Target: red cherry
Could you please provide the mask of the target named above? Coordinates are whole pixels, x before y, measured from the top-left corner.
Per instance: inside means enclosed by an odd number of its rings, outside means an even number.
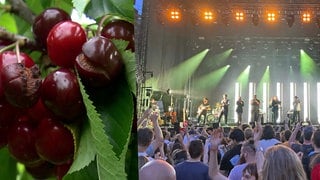
[[[22,110],[15,107],[10,104],[5,100],[4,99],[0,99],[0,127],[8,127],[16,121],[18,117]]]
[[[25,166],[27,172],[31,174],[34,177],[32,178],[41,179],[46,179],[54,176],[56,166],[53,164],[46,161],[44,161],[34,166]]]
[[[73,162],[72,160],[68,161],[67,163],[59,165],[56,165],[56,172],[57,180],[62,180],[65,175],[66,175],[70,168]]]
[[[53,112],[53,114],[62,119],[66,122],[72,122],[78,119],[77,117],[81,116],[85,111],[84,105],[83,103],[79,85],[76,76],[70,70],[65,68],[61,68],[53,72],[47,76],[43,82],[41,92],[41,97],[46,108],[47,108]]]
[[[91,85],[94,86],[103,86],[107,85],[112,81],[120,74],[123,67],[123,61],[120,52],[116,48],[114,44],[108,39],[101,36],[92,38],[83,45],[82,50],[83,53],[78,56],[76,60],[76,67],[81,77]]]
[[[63,67],[72,68],[77,55],[80,54],[82,46],[86,41],[86,34],[84,30],[81,25],[75,22],[71,21],[65,21],[57,24],[51,29],[48,35],[47,40],[47,46],[48,54],[52,62],[56,65]]]
[[[2,86],[6,100],[11,104],[16,107],[23,108],[31,107],[37,102],[40,95],[39,89],[42,81],[40,76],[40,72],[36,64],[30,68],[25,67],[22,63],[14,63],[4,67],[1,72],[1,80]]]
[[[129,49],[134,52],[135,51],[134,34],[134,26],[132,23],[122,20],[114,20],[105,25],[101,31],[101,35],[107,38],[112,39],[112,38],[125,40],[130,42],[129,43],[126,49]]]
[[[8,141],[7,139],[8,131],[8,127],[0,127],[0,149],[6,146]]]
[[[36,138],[35,129],[29,121],[18,121],[13,124],[9,129],[8,138],[8,147],[9,151],[14,158],[18,161],[28,165],[33,165],[39,163],[42,159],[39,157],[35,147],[35,140]]]
[[[53,26],[60,22],[68,20],[71,20],[71,18],[69,14],[63,10],[58,8],[50,8],[46,9],[40,14],[35,18],[32,28],[35,39],[39,44],[39,45],[45,49],[46,49],[47,44],[46,40],[50,30],[54,27]]]
[[[60,121],[48,118],[44,118],[40,123],[37,129],[36,149],[41,158],[50,162],[56,165],[60,165],[68,162],[73,159],[74,151],[74,141],[73,136],[70,130],[65,127]]]
[[[26,112],[28,116],[29,116],[33,123],[38,124],[43,118],[47,118],[52,117],[54,116],[51,111],[47,109],[44,105],[40,97],[38,101],[38,102],[33,106],[27,109]]]

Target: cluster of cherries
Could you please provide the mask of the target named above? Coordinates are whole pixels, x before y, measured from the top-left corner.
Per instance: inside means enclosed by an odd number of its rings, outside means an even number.
[[[46,178],[54,176],[61,180],[72,164],[76,148],[76,136],[70,127],[75,126],[80,127],[86,114],[75,70],[76,70],[86,85],[97,87],[106,86],[116,79],[123,69],[124,64],[120,53],[112,42],[112,38],[125,40],[129,42],[127,49],[134,51],[134,29],[133,24],[123,20],[115,20],[106,24],[98,35],[88,39],[87,34],[80,24],[72,21],[69,14],[60,9],[54,8],[49,8],[36,17],[32,27],[36,42],[50,58],[51,62],[59,68],[43,78],[37,64],[26,54],[22,52],[7,51],[0,53],[0,148],[7,146],[12,157],[25,165],[27,171],[35,178]]]

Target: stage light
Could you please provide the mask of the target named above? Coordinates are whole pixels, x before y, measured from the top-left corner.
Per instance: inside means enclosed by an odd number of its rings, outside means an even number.
[[[306,23],[310,23],[311,21],[311,17],[310,13],[306,12],[307,13],[303,13],[302,16],[302,22]]]
[[[236,12],[235,15],[236,22],[237,21],[243,21],[244,19],[244,13],[239,11],[240,12]]]
[[[203,14],[203,18],[205,21],[212,22],[213,18],[213,12],[211,11],[204,11]]]
[[[257,26],[259,23],[259,15],[257,14],[253,14],[252,17],[252,21],[253,25]]]
[[[286,20],[289,27],[292,27],[294,22],[294,15],[287,15]]]
[[[176,8],[171,8],[173,9],[169,9],[167,12],[167,16],[168,20],[174,22],[178,22],[180,21],[182,17],[181,16],[181,10]]]
[[[276,14],[272,12],[268,12],[270,13],[267,13],[267,21],[270,22],[274,22],[276,19]]]

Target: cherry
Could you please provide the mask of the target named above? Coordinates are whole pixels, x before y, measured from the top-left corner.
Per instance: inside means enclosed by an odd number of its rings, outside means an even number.
[[[134,34],[134,26],[132,23],[122,20],[114,20],[109,23],[105,25],[101,31],[101,35],[107,38],[112,39],[112,38],[125,40],[130,42],[129,43],[126,49],[129,49],[134,52],[135,51]]]
[[[52,62],[56,65],[63,67],[72,68],[77,55],[80,54],[82,45],[86,42],[86,34],[84,30],[81,25],[75,22],[71,21],[65,21],[57,24],[51,29],[48,35],[47,40],[47,48],[48,54]]]
[[[47,109],[44,105],[40,97],[38,101],[34,106],[33,106],[29,108],[26,110],[26,114],[30,117],[33,123],[37,124],[44,118],[52,117],[54,116],[51,111]]]
[[[61,68],[49,74],[43,81],[41,93],[41,97],[46,108],[50,110],[57,116],[64,120],[66,122],[72,122],[74,121],[85,112],[84,104],[83,103],[79,85],[75,74],[68,69],[64,68]]]
[[[62,180],[63,178],[67,173],[71,166],[73,162],[72,160],[69,160],[67,163],[59,165],[56,165],[56,172],[57,180]]]
[[[31,68],[27,68],[24,64],[20,63],[14,63],[4,67],[1,72],[1,82],[5,97],[8,102],[14,106],[22,108],[30,107],[37,102],[40,95],[39,91],[42,81],[40,76],[40,72],[37,65],[32,66]]]
[[[32,28],[35,39],[39,44],[42,48],[46,49],[47,44],[46,40],[50,30],[54,27],[53,26],[60,22],[64,21],[71,20],[71,18],[69,14],[63,10],[58,8],[50,8],[46,9],[40,14],[36,17],[33,23]]]
[[[9,128],[8,137],[8,148],[11,155],[18,161],[28,165],[34,165],[40,162],[41,162],[41,158],[39,157],[35,147],[35,140],[36,138],[35,129],[29,121],[17,121]]]
[[[0,127],[9,127],[18,117],[21,112],[21,110],[15,107],[10,104],[4,99],[0,99]]]
[[[25,166],[27,172],[33,176],[33,178],[40,179],[46,179],[54,176],[56,166],[53,164],[46,161],[42,161],[42,162],[34,166]]]
[[[7,138],[8,131],[8,127],[0,127],[0,149],[6,146],[8,141]]]
[[[17,53],[12,51],[6,51],[2,53],[0,53],[0,73],[3,68],[4,67],[10,64],[17,63],[18,63],[18,60]],[[20,52],[20,54],[19,58],[21,63],[25,65],[25,66],[29,68],[36,64],[34,62],[26,53]],[[0,78],[0,99],[3,95],[3,88],[1,82],[1,76]]]
[[[1,49],[13,43],[13,42],[8,40],[0,39],[0,49]]]
[[[76,67],[81,77],[90,84],[94,86],[103,86],[108,84],[117,77],[120,73],[123,67],[123,61],[121,55],[114,45],[110,40],[106,38],[101,36],[97,36],[92,38],[85,43],[82,48],[82,54],[79,55],[76,60]]]
[[[50,162],[56,165],[60,165],[68,162],[68,161],[73,159],[74,151],[74,141],[73,136],[70,130],[65,127],[60,121],[54,119],[48,118],[44,118],[46,119],[42,119],[37,129],[36,149],[41,158]]]

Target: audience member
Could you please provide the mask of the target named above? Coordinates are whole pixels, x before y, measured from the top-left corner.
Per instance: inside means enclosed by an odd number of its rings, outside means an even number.
[[[265,127],[263,128],[261,140],[259,142],[260,148],[262,148],[262,151],[265,152],[266,152],[267,149],[277,144],[282,143],[277,139],[275,137],[275,132],[272,126],[270,125],[265,125]]]
[[[242,130],[238,128],[233,128],[230,133],[229,138],[232,142],[233,143],[233,147],[224,154],[221,160],[220,169],[221,170],[222,170],[224,175],[227,176],[228,176],[233,167],[239,163],[241,151],[242,144],[244,140],[244,134]]]
[[[209,180],[208,166],[200,161],[203,154],[204,149],[203,144],[201,140],[194,140],[192,141],[191,141],[189,146],[188,149],[190,157],[190,159],[181,163],[177,164],[175,167],[177,180],[196,180],[194,179],[201,180]]]
[[[152,160],[154,161],[150,161],[140,168],[139,173],[139,179],[142,180],[176,180],[176,176],[175,169],[170,164],[163,160]]]
[[[263,165],[260,177],[261,180],[303,180],[307,179],[302,163],[297,154],[291,149],[285,146],[281,145],[276,145],[269,147],[265,153],[265,155]]]
[[[247,164],[245,168],[244,168],[242,172],[242,176],[241,180],[258,180],[259,175],[258,174],[257,167],[256,163],[251,163]]]

